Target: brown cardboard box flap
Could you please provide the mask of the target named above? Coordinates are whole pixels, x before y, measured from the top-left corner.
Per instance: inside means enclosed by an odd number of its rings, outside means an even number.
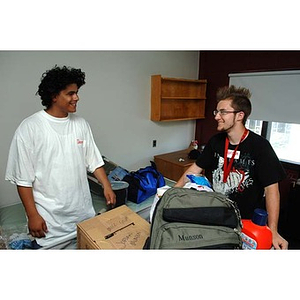
[[[130,209],[125,205],[123,205],[107,212],[78,224],[78,249],[142,249],[146,240],[149,236],[150,232],[150,224]]]

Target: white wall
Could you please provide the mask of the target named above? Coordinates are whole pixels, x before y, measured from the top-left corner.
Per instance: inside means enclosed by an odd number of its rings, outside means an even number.
[[[0,150],[0,167],[1,171],[0,188],[0,207],[18,203],[19,199],[14,185],[4,180],[7,159],[10,143],[15,130],[21,121],[26,117],[39,110],[43,109],[39,97],[35,95],[42,73],[57,64],[81,68],[86,74],[86,84],[79,91],[80,101],[76,113],[87,119],[92,128],[95,140],[102,154],[118,164],[130,170],[134,170],[147,165],[154,155],[187,148],[195,132],[195,121],[186,121],[159,123],[150,121],[151,74],[159,74],[169,77],[177,77],[197,79],[198,73],[198,60],[199,52],[195,51],[12,51],[0,51],[0,95],[1,99],[0,122],[1,141]],[[152,148],[152,139],[157,139],[157,148]]]

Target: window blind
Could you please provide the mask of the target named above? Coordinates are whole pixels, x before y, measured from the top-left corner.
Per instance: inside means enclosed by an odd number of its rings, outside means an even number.
[[[249,88],[251,92],[252,113],[249,118],[257,120],[271,121],[289,123],[300,123],[300,70],[293,71],[285,71],[263,72],[241,73],[235,73],[229,74],[229,84],[232,85]]]

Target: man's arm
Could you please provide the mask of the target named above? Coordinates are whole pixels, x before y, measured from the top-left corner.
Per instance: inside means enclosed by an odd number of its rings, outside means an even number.
[[[203,169],[196,165],[198,164],[194,163],[193,163],[184,173],[177,182],[174,186],[177,187],[183,187],[188,181],[188,180],[186,176],[188,174],[201,174],[201,173]]]
[[[107,205],[111,205],[114,207],[116,203],[116,196],[112,189],[111,185],[108,179],[104,169],[103,167],[100,167],[96,169],[93,174],[102,185],[104,190],[104,195],[106,199]]]
[[[27,217],[28,217],[28,225],[29,233],[34,237],[44,237],[48,230],[47,231],[47,226],[45,220],[41,217],[36,208],[33,195],[32,188],[30,187],[17,186],[17,189],[21,200],[25,209]]]
[[[268,225],[272,232],[273,238],[273,245],[275,249],[287,249],[288,247],[288,243],[285,239],[280,236],[277,230],[278,230],[278,223],[280,207],[280,195],[279,190],[278,183],[275,183],[270,185],[265,188],[266,206],[266,207],[268,214]]]

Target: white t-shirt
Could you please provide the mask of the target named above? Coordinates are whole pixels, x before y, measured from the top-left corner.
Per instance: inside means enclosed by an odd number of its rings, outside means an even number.
[[[50,246],[64,241],[70,238],[76,237],[76,224],[95,215],[87,178],[87,171],[94,172],[96,168],[104,165],[102,157],[94,141],[89,124],[82,118],[74,114],[70,114],[65,118],[55,118],[42,110],[25,119],[17,129],[13,138],[10,149],[5,179],[17,185],[33,188],[33,194],[37,209],[46,222],[48,229],[45,238],[37,238],[38,244],[42,246]]]

